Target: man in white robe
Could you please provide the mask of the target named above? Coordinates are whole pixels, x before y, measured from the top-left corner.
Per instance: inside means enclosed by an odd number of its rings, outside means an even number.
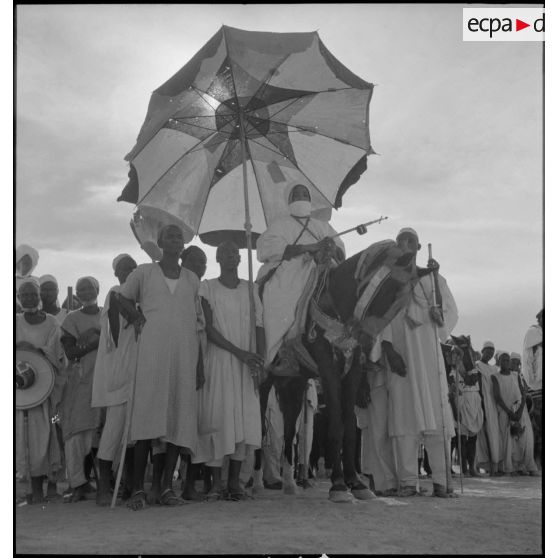
[[[137,347],[133,327],[125,328],[126,320],[119,315],[118,302],[114,294],[121,291],[121,286],[132,271],[137,268],[137,264],[133,258],[127,254],[120,254],[113,260],[112,268],[120,283],[109,290],[101,314],[101,330],[99,346],[94,372],[92,394],[92,407],[106,407],[106,416],[97,454],[99,465],[99,484],[96,500],[97,505],[106,506],[110,504],[112,495],[110,486],[111,468],[118,463],[126,417],[126,403],[129,393],[129,377],[135,362]],[[128,454],[127,464],[130,464],[132,455]]]
[[[492,390],[492,382],[491,377],[498,372],[498,367],[489,363],[495,352],[495,345],[490,341],[486,341],[483,345],[481,353],[481,360],[476,362],[476,367],[481,375],[480,391],[482,399],[484,418],[483,426],[480,431],[477,437],[477,454],[476,458],[477,466],[481,467],[492,475],[496,474],[499,460],[499,448],[500,444],[499,437],[498,414],[495,401]]]
[[[292,187],[288,196],[289,216],[273,222],[257,241],[257,258],[263,264],[258,273],[257,283],[264,285],[262,298],[264,326],[266,338],[266,350],[265,367],[269,366],[273,361],[286,337],[293,337],[303,332],[294,330],[297,305],[316,268],[314,255],[321,251],[340,260],[344,259],[344,245],[339,238],[331,239],[337,232],[327,223],[311,217],[311,203],[310,194],[306,186],[299,184]],[[264,481],[270,485],[275,483],[280,467],[278,452],[271,449],[281,447],[280,435],[283,431],[283,421],[276,409],[267,408],[266,419],[270,421],[270,427],[267,432],[268,440],[263,443],[264,465]],[[272,386],[268,398],[268,404],[274,405],[276,401],[275,390]]]
[[[439,343],[446,339],[456,325],[458,316],[456,304],[444,278],[438,274],[438,264],[430,258],[428,265],[432,272],[422,276],[414,288],[409,303],[392,321],[381,334],[380,339],[389,369],[396,373],[388,374],[388,428],[395,447],[397,470],[401,496],[416,495],[418,445],[421,440],[428,452],[432,475],[435,496],[447,498],[456,496],[448,482],[446,457],[449,453],[450,440],[454,434],[453,417],[448,397],[448,388],[443,357]],[[417,232],[410,228],[403,228],[395,239],[401,249],[414,254],[414,263],[420,246]],[[439,288],[434,299],[432,273],[437,274]]]
[[[343,260],[344,246],[339,238],[331,239],[337,232],[327,223],[311,217],[311,204],[309,191],[304,185],[296,185],[291,190],[289,197],[289,206],[290,216],[275,221],[257,240],[257,259],[264,264],[259,270],[257,282],[261,284],[265,279],[263,294],[264,321],[267,348],[265,364],[269,365],[273,360],[285,336],[295,321],[296,306],[316,266],[313,255],[323,249]]]
[[[524,340],[523,355],[523,365],[522,372],[525,380],[531,390],[538,390],[542,389],[543,375],[544,326],[544,309],[537,314],[537,324],[530,326],[526,333]]]

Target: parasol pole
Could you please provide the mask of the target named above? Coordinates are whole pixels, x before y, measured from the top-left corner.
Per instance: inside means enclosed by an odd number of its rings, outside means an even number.
[[[432,324],[434,329],[438,371],[439,371],[440,401],[441,417],[444,453],[446,469],[446,491],[449,491],[451,483],[451,462],[450,449],[447,443],[447,432],[443,400],[443,388],[444,384],[443,379],[445,375],[445,370],[443,371],[439,364],[440,360],[440,348],[438,328],[437,324],[432,319]],[[434,270],[431,274],[433,299],[435,307],[439,307],[439,303],[437,299],[437,293],[435,271]],[[428,246],[429,260],[432,260],[432,246],[429,242]]]
[[[253,289],[253,282],[252,243],[252,238],[251,234],[252,226],[250,218],[246,158],[246,140],[244,122],[244,114],[242,108],[239,103],[238,113],[239,117],[241,148],[242,163],[244,196],[245,208],[245,219],[246,241],[248,257],[249,293],[250,315],[250,343],[249,348],[250,352],[256,352],[255,343],[256,334],[255,331],[255,303]],[[257,394],[259,382],[257,375],[253,375],[254,388]]]

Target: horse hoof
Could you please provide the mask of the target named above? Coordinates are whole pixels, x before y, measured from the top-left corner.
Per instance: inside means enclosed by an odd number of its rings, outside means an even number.
[[[296,495],[297,493],[297,488],[295,484],[285,483],[284,484],[283,489],[283,493],[286,495]]]
[[[351,503],[353,500],[351,493],[347,490],[329,490],[329,500],[336,503]]]
[[[361,489],[352,489],[351,492],[356,499],[361,500],[368,500],[375,499],[376,497],[372,491],[371,491],[367,488],[363,488]]]

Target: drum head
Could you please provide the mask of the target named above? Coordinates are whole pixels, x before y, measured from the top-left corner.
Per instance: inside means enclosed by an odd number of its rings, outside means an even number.
[[[16,389],[16,408],[20,410],[26,410],[37,406],[43,403],[49,396],[54,386],[55,380],[55,371],[48,359],[39,353],[33,351],[17,349],[15,357],[15,365],[23,361],[34,371],[35,377],[34,383],[28,389]]]

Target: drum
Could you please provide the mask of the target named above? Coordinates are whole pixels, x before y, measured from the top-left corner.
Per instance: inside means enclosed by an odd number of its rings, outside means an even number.
[[[17,349],[15,357],[15,376],[16,408],[20,410],[27,410],[42,404],[48,398],[51,393],[55,383],[55,372],[53,367],[46,357],[35,351]]]

